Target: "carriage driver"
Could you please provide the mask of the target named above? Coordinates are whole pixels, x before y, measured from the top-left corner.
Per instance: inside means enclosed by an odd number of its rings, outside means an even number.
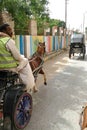
[[[15,41],[12,39],[13,33],[11,28],[9,24],[4,24],[0,26],[0,69],[3,70],[8,70],[18,73],[22,81],[26,86],[27,91],[29,92],[31,90],[35,92],[38,91],[34,88],[36,88],[35,85],[34,77],[29,63],[27,58],[26,58],[22,56],[21,55],[15,45]]]

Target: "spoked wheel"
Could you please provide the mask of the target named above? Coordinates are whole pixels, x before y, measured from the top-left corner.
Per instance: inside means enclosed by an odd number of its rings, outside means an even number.
[[[31,117],[32,111],[32,98],[30,94],[26,92],[22,94],[19,98],[15,105],[14,111],[13,114],[13,119],[14,127],[19,130],[21,130],[25,128],[29,122]]]

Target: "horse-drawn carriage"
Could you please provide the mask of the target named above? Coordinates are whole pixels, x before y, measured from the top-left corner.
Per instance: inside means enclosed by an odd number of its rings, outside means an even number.
[[[18,74],[11,71],[3,70],[1,70],[0,73],[0,130],[22,130],[26,127],[30,120],[32,112],[32,96],[28,93],[24,84],[20,82],[20,79]],[[33,55],[31,59],[29,59],[30,64],[32,69],[35,80],[36,81],[38,73],[43,74],[44,78],[44,83],[46,86],[46,77],[44,72],[42,68],[43,64],[43,55],[45,52],[45,43],[39,43],[38,46],[36,53]]]
[[[84,60],[85,56],[86,50],[84,39],[84,34],[83,34],[77,33],[79,34],[74,34],[71,36],[70,47],[69,54],[69,58],[71,58],[72,53],[74,57],[75,52],[76,53],[79,53],[81,56],[81,53]]]

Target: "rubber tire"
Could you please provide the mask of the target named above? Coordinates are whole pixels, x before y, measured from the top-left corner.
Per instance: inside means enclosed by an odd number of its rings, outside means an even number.
[[[25,128],[28,124],[30,120],[32,113],[32,106],[33,102],[32,104],[32,98],[30,94],[26,92],[22,94],[18,97],[18,98],[15,104],[14,103],[13,117],[13,121],[12,121],[14,126],[17,130],[21,130]],[[25,120],[27,121],[24,121]],[[23,123],[25,124],[22,124]]]
[[[12,119],[13,121],[12,116],[13,110],[15,102],[16,102],[17,98],[18,97],[23,93],[25,92],[24,88],[25,90],[25,86],[22,84],[18,84],[16,85],[15,85],[7,90],[4,97],[3,111],[3,116],[4,114],[3,119],[3,123],[4,123],[6,118],[9,117],[9,120],[11,120],[11,130],[15,130],[13,124]],[[8,124],[5,124],[5,128],[6,130],[6,125]]]
[[[71,49],[69,52],[69,57],[71,60]]]
[[[82,49],[83,49],[82,53],[83,51],[83,60],[85,57],[86,49],[84,45]]]

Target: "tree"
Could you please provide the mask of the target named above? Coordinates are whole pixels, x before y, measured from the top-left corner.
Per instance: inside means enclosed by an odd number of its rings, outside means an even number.
[[[1,11],[5,10],[9,12],[11,15],[15,23],[15,32],[18,33],[20,32],[21,34],[25,33],[25,28],[27,27],[28,21],[28,15],[29,13],[28,8],[29,8],[27,4],[26,5],[25,1],[21,0],[3,0],[3,3],[2,1],[2,0],[1,0],[0,5],[1,6],[2,5]]]
[[[38,35],[43,35],[44,31],[43,33],[45,27],[45,23],[48,22],[49,18],[49,10],[47,6],[49,3],[47,0],[31,0],[30,5],[31,9],[31,13],[32,15],[31,16],[35,18],[37,22],[38,33],[37,31]]]
[[[49,4],[48,0],[0,0],[0,16],[1,18],[1,13],[3,10],[8,11],[11,15],[14,21],[15,25],[15,30],[16,34],[29,34],[28,29],[29,21],[34,18],[37,21],[38,35],[43,35],[44,28],[48,28],[48,27],[52,28],[52,26],[56,26],[65,28],[65,22],[60,20],[54,19],[50,19],[49,14],[48,4]]]
[[[29,23],[29,19],[33,18],[32,17],[36,19],[37,20],[39,19],[40,22],[42,19],[47,17],[48,15],[48,10],[46,6],[48,3],[48,1],[46,0],[0,0],[0,12],[4,10],[6,10],[11,14],[13,19],[15,23],[15,29],[16,33],[26,34],[28,30],[27,28]]]
[[[65,22],[60,20],[54,19],[50,19],[49,22],[50,29],[51,28],[54,26],[61,27],[65,28]]]

